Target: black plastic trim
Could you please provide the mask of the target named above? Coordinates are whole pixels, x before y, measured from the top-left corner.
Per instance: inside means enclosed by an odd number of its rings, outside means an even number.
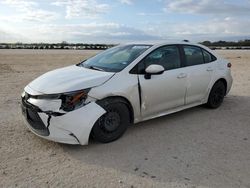
[[[43,122],[38,114],[38,112],[41,112],[41,110],[37,107],[29,103],[24,99],[26,98],[22,98],[21,109],[22,107],[22,112],[25,118],[29,124],[31,129],[36,133],[42,136],[49,136],[50,134],[49,130]],[[48,118],[48,126],[49,124],[50,118],[49,120]]]

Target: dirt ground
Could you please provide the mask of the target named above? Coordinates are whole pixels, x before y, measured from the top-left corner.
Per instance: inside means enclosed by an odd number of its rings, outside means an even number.
[[[59,144],[42,139],[36,136],[27,129],[23,122],[20,107],[20,96],[23,89],[29,82],[46,71],[72,64],[75,64],[87,57],[93,55],[97,51],[80,51],[0,50],[0,183],[0,187],[128,187],[217,187],[221,188],[238,187],[250,188],[250,51],[216,51],[221,55],[230,60],[233,65],[232,70],[234,81],[232,89],[221,107],[216,110],[210,110],[203,107],[197,107],[170,115],[131,126],[122,138],[110,144],[100,144],[92,141],[88,146],[75,146]]]

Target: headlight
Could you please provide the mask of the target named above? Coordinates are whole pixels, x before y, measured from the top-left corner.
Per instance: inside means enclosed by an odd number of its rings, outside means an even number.
[[[57,99],[61,99],[62,103],[61,104],[60,110],[63,110],[67,112],[72,111],[81,107],[85,105],[85,100],[87,99],[88,93],[90,89],[83,89],[85,90],[73,91],[75,92],[70,92],[59,94],[50,94],[44,95],[32,96],[32,98],[40,99],[53,100]]]
[[[72,111],[81,107],[85,105],[85,101],[87,98],[87,96],[89,89],[85,90],[83,90],[75,92],[65,93],[66,94],[61,94],[60,99],[62,100],[62,104],[60,109],[61,109],[67,112]]]

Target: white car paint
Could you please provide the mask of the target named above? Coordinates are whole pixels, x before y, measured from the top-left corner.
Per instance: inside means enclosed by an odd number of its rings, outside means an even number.
[[[32,104],[39,107],[42,111],[47,111],[60,112],[61,100],[59,99],[53,100],[39,99],[29,98],[27,101],[31,104]]]
[[[161,46],[173,44],[167,43],[155,44],[143,53],[121,71],[116,73],[110,72],[105,72],[79,67],[75,65],[51,71],[39,77],[26,86],[24,90],[27,94],[35,96],[37,95],[65,93],[90,88],[85,106],[70,112],[63,111],[60,107],[62,103],[61,99],[43,99],[29,98],[27,102],[41,109],[39,116],[43,122],[48,127],[50,134],[46,136],[39,135],[27,122],[27,126],[36,134],[44,138],[58,142],[84,145],[88,144],[89,135],[95,122],[106,112],[101,106],[96,103],[97,101],[108,97],[117,96],[125,98],[132,105],[134,119],[133,122],[135,123],[175,112],[198,105],[206,103],[211,89],[215,82],[220,79],[225,79],[227,83],[227,94],[232,86],[232,78],[230,70],[227,66],[228,61],[219,57],[211,50],[201,45],[183,42],[174,44],[199,46],[215,56],[217,60],[210,63],[175,69],[166,71],[159,75],[151,75],[151,79],[145,79],[144,75],[130,74],[131,69],[150,53]],[[63,114],[59,116],[52,116],[49,112],[57,112]],[[160,68],[156,66],[151,71]]]
[[[164,69],[162,66],[156,65],[152,65],[145,70],[147,73],[154,74],[165,70]]]
[[[29,124],[25,118],[23,118],[28,128],[35,134],[40,137],[53,141],[62,143],[87,145],[89,140],[89,136],[92,128],[92,126],[95,122],[97,117],[101,117],[105,112],[106,111],[95,103],[93,102],[87,105],[83,108],[78,109],[72,112],[70,112],[64,115],[65,116],[53,117],[50,122],[51,125],[53,125],[49,127],[50,135],[48,136],[43,136],[35,132],[35,131]],[[46,123],[48,119],[48,115],[44,113],[38,113],[41,119]],[[85,116],[79,116],[79,114],[85,114]],[[70,135],[73,133],[74,136]]]
[[[108,72],[102,72],[88,69],[84,68],[80,68],[75,65],[74,65],[62,68],[51,71],[44,74],[30,83],[28,86],[29,87],[34,90],[45,94],[62,93],[74,91],[83,89],[84,88],[94,87],[102,84],[114,75],[114,73]]]
[[[51,123],[50,130],[50,136],[48,137],[44,137],[44,138],[55,141],[65,143],[76,144],[87,145],[88,143],[89,137],[92,127],[96,120],[97,117],[97,119],[103,115],[106,111],[94,102],[92,102],[81,108],[80,108],[74,111],[68,113],[62,116],[55,117],[51,118],[50,125]],[[48,115],[41,113],[40,115],[42,118],[45,123],[48,119]],[[70,136],[71,133],[73,133],[77,139],[73,138],[75,137]]]
[[[163,112],[167,109],[171,109],[177,106],[183,106],[184,104],[185,95],[186,91],[186,79],[179,79],[178,77],[180,70],[176,69],[172,71],[165,71],[163,74],[159,75],[152,75],[152,79],[146,80],[143,75],[139,75],[139,79],[142,90],[142,97],[143,105],[141,117],[143,119],[150,119],[157,116],[159,112]]]

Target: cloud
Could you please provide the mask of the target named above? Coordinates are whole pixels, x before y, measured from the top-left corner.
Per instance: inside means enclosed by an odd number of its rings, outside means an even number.
[[[2,19],[6,19],[7,17],[11,18],[9,20],[12,22],[20,22],[24,20],[29,21],[41,22],[45,22],[55,20],[58,16],[58,14],[54,12],[49,11],[38,8],[39,4],[38,3],[33,1],[19,0],[5,0],[0,3],[2,3],[8,6],[14,8],[17,12],[21,13],[17,15],[1,16],[0,17],[2,17]]]
[[[18,10],[22,11],[27,10],[31,8],[33,8],[33,7],[38,5],[37,2],[24,0],[3,0],[1,3],[17,8],[18,8]]]
[[[56,25],[50,27],[51,31],[48,31],[51,35],[54,31],[58,33],[59,32],[63,37],[67,36],[69,40],[95,42],[116,42],[123,41],[144,40],[156,40],[160,38],[149,34],[147,34],[143,31],[132,27],[111,22],[107,22],[109,23],[101,23],[79,24],[64,25],[60,26]]]
[[[124,32],[112,32],[114,33],[109,33],[110,36],[130,36],[131,34],[132,33]]]
[[[175,12],[186,14],[184,13],[194,14],[198,14],[219,15],[240,15],[244,14],[249,15],[250,9],[250,0],[249,2],[241,3],[237,3],[239,2],[233,3],[228,1],[212,0],[183,0],[173,1],[167,0],[165,1],[166,7],[163,9],[167,12]]]
[[[213,40],[222,40],[226,38],[234,38],[234,40],[239,39],[239,36],[250,36],[250,31],[248,26],[250,25],[250,19],[240,19],[240,20],[236,17],[227,17],[225,18],[216,18],[208,20],[204,20],[203,22],[199,22],[193,23],[192,21],[178,22],[160,22],[154,25],[150,22],[145,28],[145,32],[149,34],[153,34],[162,38],[169,39],[167,38],[182,39],[188,39],[192,41]]]
[[[30,10],[23,15],[22,18],[23,19],[28,21],[41,22],[46,22],[54,20],[58,17],[58,14],[53,12],[48,11],[40,9],[35,9],[37,10]]]
[[[121,0],[119,1],[123,4],[132,5],[133,3],[133,1],[131,0]]]
[[[56,1],[51,3],[52,5],[65,7],[66,9],[66,16],[64,16],[68,19],[75,18],[88,18],[93,19],[98,17],[99,16],[108,12],[110,7],[108,4],[103,3],[99,3],[94,0],[58,0]]]
[[[14,42],[25,41],[28,39],[26,38],[22,35],[18,33],[14,32],[7,31],[0,29],[0,42]]]
[[[209,0],[177,0],[179,1],[164,0],[165,6],[164,11],[167,13],[171,13],[175,15],[182,16],[184,20],[180,20],[176,22],[161,24],[161,25],[167,25],[164,29],[159,26],[154,25],[152,33],[153,32],[162,36],[161,32],[162,33],[169,33],[174,37],[185,38],[197,41],[209,39],[211,40],[218,39],[229,38],[233,38],[237,39],[240,36],[250,36],[250,27],[249,29],[250,22],[249,18],[250,14],[250,1],[244,1],[240,3],[231,1]],[[185,19],[185,14],[189,14],[194,16],[198,16],[201,18],[198,20],[190,18]]]
[[[159,37],[149,34],[148,34],[142,30],[124,25],[118,24],[113,22],[99,23],[91,22],[93,23],[83,24],[40,24],[34,25],[30,27],[24,27],[19,29],[19,32],[24,33],[25,37],[29,38],[28,42],[40,42],[38,41],[47,42],[59,42],[63,41],[74,42],[103,43],[112,43],[127,42],[136,41],[155,40],[159,40]]]
[[[174,38],[175,39],[187,39],[196,41],[220,39],[228,38],[233,39],[242,39],[242,36],[250,36],[250,21],[249,17],[250,13],[250,0],[243,3],[239,3],[231,1],[207,0],[182,0],[174,1],[166,0],[158,1],[161,5],[165,5],[167,13],[162,11],[161,7],[158,8],[159,12],[156,10],[145,10],[141,12],[140,8],[135,7],[138,13],[134,15],[134,19],[125,24],[122,23],[123,20],[118,18],[112,19],[116,16],[112,10],[112,6],[105,3],[97,3],[101,0],[55,0],[44,5],[40,1],[26,0],[0,0],[1,7],[0,20],[0,41],[12,41],[16,39],[18,41],[39,42],[59,42],[65,40],[69,42],[106,42],[110,43],[114,42],[152,40],[158,40]],[[121,3],[130,4],[136,1],[115,0]],[[129,6],[123,6],[124,11],[129,10]],[[60,14],[65,14],[65,17],[59,17]],[[193,19],[194,16],[199,16],[199,19]],[[93,18],[101,18],[105,18],[93,20]],[[109,14],[108,18],[103,15]],[[185,16],[190,13],[191,16]],[[51,11],[54,7],[55,11]]]
[[[136,14],[139,16],[159,16],[164,14],[162,13],[150,13],[140,12]]]

